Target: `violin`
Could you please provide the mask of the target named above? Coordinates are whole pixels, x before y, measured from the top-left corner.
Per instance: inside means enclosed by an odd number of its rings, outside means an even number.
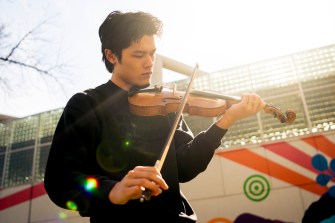
[[[168,113],[175,112],[178,110],[185,93],[181,91],[176,91],[176,89],[168,89],[161,86],[153,86],[155,87],[140,90],[129,93],[129,97],[130,111],[137,115],[144,116],[167,115]],[[190,91],[186,104],[182,112],[192,115],[207,117],[214,117],[222,115],[232,104],[237,103],[242,100],[240,97],[227,95],[206,91],[196,90],[194,89]],[[293,110],[289,109],[284,113],[278,108],[271,104],[267,103],[264,108],[265,113],[273,115],[276,118],[282,123],[288,124],[294,122],[296,115]]]
[[[154,166],[160,171],[164,163],[166,157],[179,121],[183,112],[187,112],[188,114],[201,116],[212,117],[224,114],[225,110],[229,108],[233,104],[241,101],[241,97],[230,96],[203,91],[195,90],[191,89],[194,79],[199,67],[197,63],[190,81],[188,85],[186,92],[176,91],[176,88],[169,90],[159,87],[130,91],[128,99],[130,112],[142,116],[149,116],[166,115],[172,112],[177,112],[176,117],[170,130],[170,132],[165,144]],[[281,123],[291,123],[296,119],[296,114],[291,110],[287,110],[286,115],[282,113],[279,109],[270,104],[266,104],[264,108],[264,112],[274,115],[274,117],[279,119]],[[140,202],[150,200],[151,194],[150,190],[145,189],[140,198]]]

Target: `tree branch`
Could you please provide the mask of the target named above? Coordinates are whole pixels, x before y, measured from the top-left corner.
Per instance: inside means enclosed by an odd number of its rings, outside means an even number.
[[[35,52],[28,48],[28,50],[25,46],[28,42],[30,37],[39,29],[49,21],[50,17],[41,22],[25,34],[14,44],[9,44],[13,47],[7,46],[1,48],[9,49],[9,53],[7,54],[4,53],[5,50],[1,50],[2,52],[0,56],[0,65],[8,65],[12,64],[14,67],[17,66],[26,69],[34,71],[40,74],[42,79],[44,75],[52,79],[55,83],[56,82],[65,95],[65,90],[57,74],[64,74],[64,72],[59,72],[66,66],[63,64],[49,64],[50,61],[56,61],[46,56],[40,58],[38,57],[41,53],[45,47]],[[8,36],[5,32],[5,28],[6,28],[4,24],[0,24],[0,43],[4,43],[4,40],[9,40]],[[7,86],[5,77],[10,73],[4,71],[6,70],[3,70],[0,75],[0,81],[2,86]],[[41,40],[41,36],[33,37],[34,45],[36,42],[36,40]]]
[[[18,41],[16,45],[12,47],[11,51],[9,53],[5,58],[6,60],[4,61],[9,61],[8,59],[14,54],[15,50],[17,50],[21,44],[26,38],[32,34],[41,26],[47,22],[47,19],[45,20],[40,23],[35,27],[28,32]]]

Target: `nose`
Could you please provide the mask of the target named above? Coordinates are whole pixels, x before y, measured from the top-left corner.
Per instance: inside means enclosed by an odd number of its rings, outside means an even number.
[[[153,67],[155,60],[155,55],[150,55],[146,56],[145,66],[146,68],[151,67]]]

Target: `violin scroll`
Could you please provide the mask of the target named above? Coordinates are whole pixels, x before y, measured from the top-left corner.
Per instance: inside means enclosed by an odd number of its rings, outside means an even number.
[[[289,124],[294,122],[296,118],[296,114],[293,110],[289,109],[287,110],[285,114],[276,107],[271,104],[266,104],[266,105],[264,108],[265,113],[271,114],[276,118],[282,123],[284,123]]]

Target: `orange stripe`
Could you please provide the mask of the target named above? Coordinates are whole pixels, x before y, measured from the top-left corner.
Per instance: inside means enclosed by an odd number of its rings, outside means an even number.
[[[214,218],[207,222],[210,223],[233,223],[233,222],[226,218],[222,218],[218,217],[220,218]]]
[[[254,153],[244,148],[235,151],[227,152],[222,152],[218,153],[218,155],[231,160],[258,171],[281,180],[316,194],[321,195],[326,192],[329,188],[322,186],[318,185],[315,181],[308,178],[281,165],[265,158]]]
[[[335,144],[322,135],[317,135],[319,136],[314,136],[303,138],[301,139],[304,141],[314,147],[318,150],[322,152],[332,158],[335,158]]]

